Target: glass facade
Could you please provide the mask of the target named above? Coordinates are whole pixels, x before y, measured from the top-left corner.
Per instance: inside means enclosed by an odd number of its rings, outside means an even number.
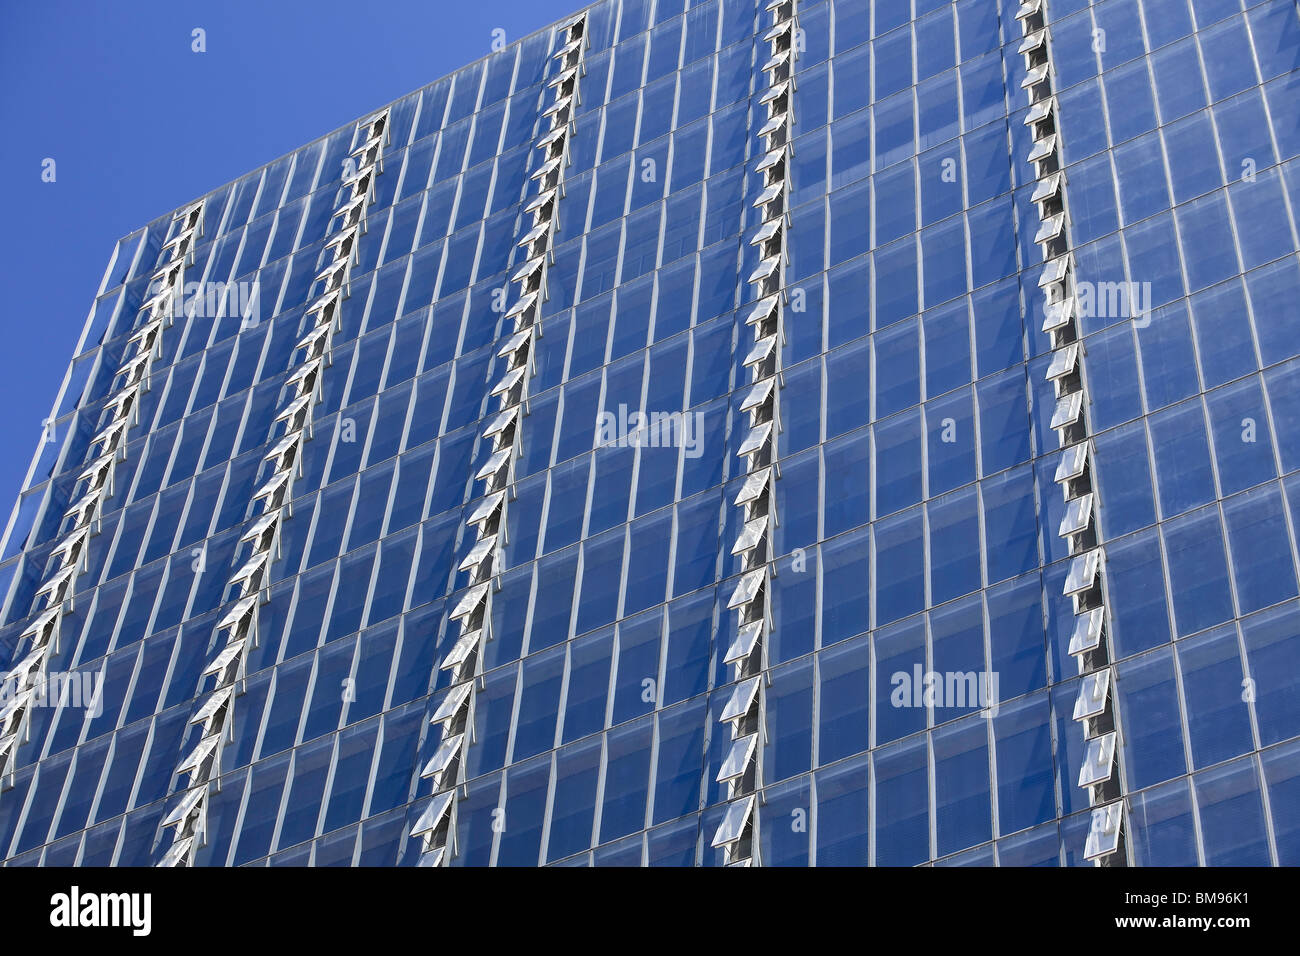
[[[10,865],[157,865],[188,784],[178,771],[202,742],[223,623],[236,609],[267,482],[276,474],[321,296],[340,293],[282,516],[251,610],[256,638],[243,653],[193,864],[417,865],[443,729],[431,720],[455,690],[445,663],[462,633],[452,614],[474,588],[474,524],[511,334],[512,280],[530,256],[526,244],[565,33],[548,28],[392,104],[356,237],[341,245],[366,128],[352,124],[204,197],[183,277],[200,292],[163,329],[57,614],[43,622],[96,451],[183,221],[167,215],[118,242],[0,554],[0,674],[27,661],[37,623],[52,634],[42,669],[88,691],[0,712],[0,858]],[[775,460],[753,858],[758,865],[1082,865],[1090,820],[1084,758],[1068,569],[1046,317],[1022,33],[1012,0],[797,0]],[[771,17],[756,0],[602,0],[587,9],[583,49],[513,468],[454,799],[451,865],[717,865],[730,785],[717,780],[733,744],[722,716],[738,685],[725,653],[735,638],[744,470],[756,273]],[[1095,296],[1078,307],[1099,537],[1129,864],[1300,864],[1300,313],[1300,14],[1294,0],[1051,0],[1045,5],[1074,274]],[[677,415],[673,441],[647,441],[634,413]]]

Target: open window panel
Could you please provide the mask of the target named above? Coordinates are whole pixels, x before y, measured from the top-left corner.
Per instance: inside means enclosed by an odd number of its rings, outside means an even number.
[[[387,107],[370,115],[359,122],[354,137],[354,141],[360,144],[365,144],[377,138],[382,138],[383,142],[387,142],[389,127],[389,111]]]
[[[1091,824],[1085,847],[1084,855],[1085,859],[1098,862],[1116,852],[1119,848],[1122,827],[1123,801],[1116,801],[1110,804],[1092,809]]]

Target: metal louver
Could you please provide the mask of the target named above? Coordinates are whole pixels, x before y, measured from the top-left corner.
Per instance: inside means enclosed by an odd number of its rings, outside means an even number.
[[[331,259],[316,277],[318,292],[304,314],[304,324],[291,354],[301,359],[286,380],[292,390],[271,424],[277,435],[263,457],[265,472],[251,500],[261,502],[263,511],[248,524],[240,539],[244,557],[227,581],[227,590],[235,589],[237,597],[213,630],[222,644],[201,675],[214,684],[200,699],[190,722],[202,726],[203,737],[175,772],[190,774],[188,787],[163,824],[176,832],[159,866],[189,866],[205,842],[208,794],[221,770],[223,741],[231,736],[237,684],[243,675],[248,650],[256,644],[258,607],[280,527],[287,514],[294,474],[300,468],[304,443],[313,438],[313,408],[319,397],[318,380],[323,368],[327,367],[340,303],[350,295],[350,268],[357,259],[356,243],[364,229],[365,210],[373,198],[375,177],[382,171],[383,149],[388,141],[388,114],[386,109],[356,124],[350,158],[356,172],[342,184],[344,200],[330,219],[341,221],[340,229],[324,243]]]
[[[750,384],[738,409],[749,416],[749,428],[735,449],[744,464],[744,478],[732,502],[744,513],[731,553],[741,572],[728,599],[728,609],[737,612],[736,631],[723,660],[734,669],[736,682],[719,719],[728,726],[733,742],[715,778],[728,786],[728,803],[711,845],[724,853],[726,866],[747,866],[758,863],[756,832],[758,824],[755,793],[762,784],[762,748],[757,742],[763,719],[763,671],[766,661],[771,576],[771,537],[777,525],[773,487],[781,420],[782,360],[787,235],[789,231],[789,159],[795,85],[793,69],[798,29],[794,0],[773,0],[765,5],[772,19],[763,37],[771,54],[762,67],[767,83],[758,100],[768,113],[758,132],[760,154],[755,170],[762,176],[761,188],[750,204],[758,213],[758,226],[749,239],[761,258],[748,277],[755,301],[744,322],[754,333],[741,365],[750,370]]]
[[[112,379],[112,391],[105,402],[98,429],[84,453],[93,456],[77,477],[79,494],[63,514],[61,528],[49,555],[53,560],[34,597],[44,602],[18,636],[17,664],[0,676],[0,687],[13,688],[0,705],[0,791],[6,776],[12,784],[12,760],[19,742],[30,738],[29,707],[34,689],[30,682],[43,673],[47,651],[58,646],[63,611],[69,609],[87,544],[108,496],[113,493],[113,465],[125,455],[126,442],[140,396],[148,387],[148,377],[166,322],[184,291],[184,271],[201,232],[204,204],[201,200],[174,214],[147,288],[152,290],[136,313],[135,326],[125,343],[125,353]]]
[[[510,278],[518,287],[517,296],[503,317],[514,326],[496,350],[498,376],[488,394],[498,405],[482,433],[482,455],[473,479],[483,482],[481,498],[466,520],[463,540],[468,548],[457,569],[470,575],[471,586],[457,598],[449,619],[459,623],[460,633],[436,668],[450,672],[456,684],[431,717],[431,723],[445,725],[444,735],[421,776],[432,781],[434,798],[412,827],[411,836],[422,838],[421,866],[445,866],[453,857],[458,775],[462,774],[464,748],[470,744],[471,734],[451,731],[465,721],[474,699],[473,671],[479,664],[479,650],[492,625],[492,595],[497,586],[495,557],[506,527],[513,468],[527,414],[533,338],[540,333],[541,306],[547,299],[546,276],[557,224],[556,213],[563,196],[560,184],[567,161],[586,42],[584,13],[556,30],[552,58],[557,71],[546,83],[554,98],[541,114],[550,125],[534,142],[542,157],[529,179],[537,183],[535,194],[524,204],[524,216],[532,218],[514,244],[524,250],[524,260]]]
[[[1087,791],[1092,808],[1092,825],[1083,855],[1098,865],[1127,865],[1123,842],[1123,790],[1115,769],[1117,748],[1122,744],[1115,730],[1112,659],[1107,639],[1102,548],[1096,546],[1096,512],[1101,504],[1093,488],[1086,408],[1088,404],[1074,289],[1074,262],[1068,239],[1068,191],[1064,173],[1052,68],[1052,47],[1044,0],[1025,0],[1015,13],[1023,31],[1018,51],[1024,58],[1026,74],[1020,86],[1028,91],[1029,109],[1023,120],[1035,141],[1025,159],[1038,166],[1039,178],[1031,196],[1040,218],[1033,240],[1042,247],[1045,262],[1038,284],[1047,298],[1041,330],[1051,337],[1052,350],[1045,377],[1053,386],[1056,401],[1050,424],[1059,437],[1062,452],[1053,477],[1060,486],[1067,507],[1057,532],[1068,541],[1071,555],[1061,598],[1071,601],[1076,615],[1069,643],[1069,654],[1075,657],[1083,677],[1073,715],[1090,738],[1077,784]]]

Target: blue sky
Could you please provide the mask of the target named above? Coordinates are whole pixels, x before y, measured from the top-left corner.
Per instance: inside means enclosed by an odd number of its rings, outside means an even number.
[[[589,0],[350,0],[120,0],[43,0],[37,3],[8,3],[0,11],[0,173],[10,202],[7,229],[0,231],[0,323],[4,323],[0,357],[0,534],[12,508],[116,239],[146,222],[490,52],[493,29],[503,29],[511,42],[584,6]],[[206,53],[192,52],[192,29],[206,31]],[[56,181],[42,182],[42,161],[54,158]]]

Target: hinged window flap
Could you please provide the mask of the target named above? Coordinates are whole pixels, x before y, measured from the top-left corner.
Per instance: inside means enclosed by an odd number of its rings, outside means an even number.
[[[1039,122],[1047,118],[1053,111],[1055,107],[1055,96],[1050,96],[1033,104],[1027,114],[1023,122],[1027,127]]]
[[[1016,19],[1024,19],[1038,12],[1041,8],[1042,0],[1024,0],[1021,5],[1016,14]]]
[[[476,473],[475,478],[480,480],[489,478],[495,475],[506,465],[510,455],[511,449],[507,447],[499,450],[494,453],[480,470]]]
[[[728,609],[734,609],[740,607],[753,601],[765,581],[765,570],[760,568],[744,575],[739,579],[728,602]]]
[[[468,659],[471,652],[477,645],[481,633],[481,629],[463,632],[459,637],[456,643],[441,664],[439,669],[448,669],[457,667]]]
[[[340,259],[332,262],[323,269],[315,278],[316,281],[325,280],[332,281],[335,277],[340,275],[349,266],[349,260],[345,259]]]
[[[740,719],[749,713],[758,692],[761,680],[761,676],[755,676],[736,685],[724,708],[721,718],[722,722],[729,722]]]
[[[269,550],[254,554],[249,558],[230,580],[229,585],[244,585],[262,572],[268,564],[271,554]]]
[[[101,493],[100,489],[95,487],[82,496],[77,502],[65,511],[63,518],[74,517],[76,526],[85,524],[91,512],[100,501]]]
[[[1039,180],[1031,197],[1032,202],[1042,202],[1056,196],[1059,192],[1063,173],[1056,171]]]
[[[525,213],[533,213],[555,199],[558,191],[557,187],[550,187],[552,188],[542,190],[537,194],[525,205]]]
[[[1079,389],[1078,392],[1072,392],[1057,399],[1056,409],[1052,413],[1052,428],[1064,428],[1068,425],[1072,425],[1079,420],[1080,412],[1083,412],[1083,389]]]
[[[1087,528],[1091,522],[1093,499],[1093,495],[1088,493],[1067,502],[1067,509],[1058,529],[1058,537],[1066,537],[1079,533]]]
[[[767,402],[774,389],[775,379],[770,377],[760,381],[753,386],[742,402],[740,411],[749,411],[759,407]]]
[[[784,182],[779,179],[777,181],[768,185],[761,191],[752,204],[753,208],[760,209],[775,201],[776,199],[781,198],[784,192]]]
[[[205,724],[228,703],[233,693],[234,685],[228,685],[214,691],[196,713],[190,719],[189,724]]]
[[[508,372],[497,384],[491,391],[492,396],[504,395],[513,389],[515,385],[519,383],[525,372],[525,366],[521,366]]]
[[[1043,222],[1035,236],[1035,243],[1042,243],[1050,241],[1058,237],[1062,232],[1064,228],[1064,214],[1060,213]]]
[[[343,217],[346,222],[348,215],[364,205],[368,198],[366,194],[362,194],[350,199],[332,213],[331,219],[336,218]]]
[[[1048,73],[1048,64],[1044,63],[1030,70],[1022,81],[1021,86],[1022,89],[1028,89],[1041,83],[1047,79]]]
[[[281,471],[273,474],[263,486],[254,493],[253,500],[257,500],[265,498],[269,498],[281,489],[290,479],[291,471]]]
[[[1076,557],[1072,561],[1065,585],[1065,594],[1070,595],[1077,594],[1091,587],[1096,580],[1100,557],[1098,549],[1094,549]]]
[[[1065,255],[1049,260],[1043,264],[1043,273],[1039,278],[1039,289],[1056,284],[1065,278],[1066,269],[1070,269],[1070,255]]]
[[[774,315],[779,299],[779,295],[769,295],[760,301],[746,319],[746,324],[751,325],[766,321]]]
[[[735,506],[741,506],[757,499],[767,488],[771,472],[770,467],[766,467],[747,475],[743,484],[734,501]]]
[[[67,583],[76,573],[76,567],[63,567],[47,580],[36,592],[36,597],[46,596],[51,608],[61,600],[64,587]]]
[[[451,620],[457,620],[467,616],[477,609],[486,597],[490,583],[484,583],[470,589],[461,599],[451,614]]]
[[[1044,321],[1042,325],[1042,332],[1052,332],[1067,325],[1074,317],[1076,301],[1075,297],[1071,295],[1058,302],[1054,302],[1046,307]]]
[[[154,335],[161,327],[162,321],[160,317],[152,317],[132,333],[128,340],[128,344],[137,343],[144,343]],[[147,348],[147,345],[142,345],[141,348]]]
[[[435,832],[449,812],[456,791],[452,789],[439,794],[435,797],[417,821],[411,832],[412,837]]]
[[[763,224],[760,228],[750,240],[750,245],[756,245],[770,240],[779,234],[783,221],[779,218],[775,218]]]
[[[752,794],[730,804],[712,842],[714,848],[727,846],[740,840],[750,819],[756,797]]]
[[[779,98],[788,92],[789,86],[789,81],[787,80],[778,83],[766,91],[760,98],[760,104],[766,105]],[[774,36],[789,31],[789,24],[773,28],[769,33]],[[773,36],[769,36],[764,39],[771,39]]]
[[[472,690],[473,682],[467,681],[452,688],[444,699],[431,719],[431,723],[442,723],[456,718],[462,708],[466,703]]]
[[[117,439],[128,425],[124,419],[115,419],[102,429],[92,440],[91,445],[99,445],[107,449],[115,447]]]
[[[42,646],[36,646],[0,681],[0,685],[7,685],[20,687],[26,683],[30,672],[41,664],[46,654],[46,648]]]
[[[1053,479],[1058,483],[1072,480],[1082,475],[1087,463],[1087,442],[1081,442],[1065,449]],[[1062,427],[1056,425],[1054,417],[1052,427]],[[1081,397],[1082,393],[1073,393]]]
[[[10,719],[16,714],[23,709],[35,691],[34,687],[21,688],[0,701],[0,726],[10,730]]]
[[[568,131],[568,123],[561,123],[539,138],[536,145],[539,148],[544,148],[556,142],[564,137]]]
[[[345,242],[356,237],[360,229],[359,223],[344,228],[325,241],[325,248],[332,248],[340,246]],[[325,296],[322,299],[308,309],[308,312],[316,311],[325,304]],[[337,293],[328,293],[326,297],[333,298],[337,297]],[[333,254],[338,255],[337,249]]]
[[[181,862],[188,858],[194,842],[194,836],[190,835],[176,841],[167,852],[159,864],[159,868],[173,868],[179,866]]]
[[[239,600],[217,624],[216,629],[219,632],[226,629],[237,629],[250,617],[257,604],[257,598],[254,594]]]
[[[517,245],[523,247],[528,246],[534,243],[539,239],[546,235],[551,225],[549,221],[544,221],[533,226],[518,242]]]
[[[1052,155],[1055,151],[1057,139],[1056,134],[1050,134],[1036,142],[1028,157],[1028,162],[1038,162]]]
[[[755,171],[764,172],[785,160],[786,156],[786,146],[781,146],[767,152],[757,166]]]
[[[535,304],[538,298],[538,292],[531,292],[522,296],[506,313],[506,318],[513,318],[523,313]]]
[[[1080,683],[1072,718],[1078,721],[1098,716],[1105,711],[1110,679],[1110,672],[1108,668],[1086,675]]]
[[[732,664],[748,659],[754,648],[762,632],[763,622],[759,620],[746,624],[739,628],[737,635],[727,650],[723,663]]]
[[[574,97],[570,94],[557,96],[555,100],[542,112],[542,116],[551,116],[558,113],[571,106]]]
[[[292,422],[304,414],[311,404],[311,395],[305,395],[297,398],[282,410],[274,419],[272,423],[277,423],[281,421]]]
[[[541,269],[546,256],[536,256],[526,261],[524,265],[512,276],[512,281],[519,282],[529,279]]]
[[[1076,617],[1068,651],[1069,655],[1076,656],[1091,651],[1099,646],[1104,620],[1104,608],[1096,607]]]
[[[551,87],[561,86],[577,78],[578,67],[574,66],[563,70],[549,81],[547,85]]]
[[[291,374],[287,380],[289,384],[295,384],[308,378],[315,374],[320,368],[322,361],[322,357],[316,357],[306,362],[300,366]]]
[[[494,516],[501,507],[505,494],[504,490],[490,495],[479,504],[471,515],[468,522],[472,526],[482,524]]]
[[[1104,782],[1112,777],[1116,745],[1116,732],[1113,731],[1087,741],[1087,748],[1077,785],[1084,787]]]
[[[558,169],[563,159],[558,157],[547,161],[529,176],[533,179],[542,179]]]
[[[115,417],[126,418],[128,405],[133,402],[138,392],[137,388],[125,388],[111,397],[106,406],[110,414]]]
[[[329,336],[331,331],[331,325],[327,323],[313,327],[295,346],[295,351],[303,350],[310,354],[314,352],[315,348]]]
[[[433,756],[423,769],[421,776],[425,778],[442,774],[449,766],[456,755],[463,739],[463,735],[457,734],[444,739]]]
[[[42,639],[47,629],[51,628],[62,610],[59,606],[52,606],[41,611],[29,624],[20,635],[20,639],[31,638],[35,640]]]
[[[1046,40],[1046,29],[1041,29],[1029,34],[1022,40],[1017,52],[1022,55],[1036,50],[1042,46]]]
[[[51,555],[64,555],[67,564],[71,564],[70,556],[79,549],[89,532],[89,527],[85,526],[73,530],[52,550]]]
[[[513,424],[518,414],[519,406],[514,405],[498,414],[485,430],[484,438],[493,438],[505,431]]]
[[[510,356],[521,348],[530,338],[532,334],[532,328],[531,326],[513,333],[497,353],[497,357],[505,357]]]
[[[187,791],[178,804],[164,820],[161,827],[165,828],[182,825],[191,817],[206,791],[206,786],[198,786]]]
[[[763,538],[767,530],[768,522],[768,515],[762,515],[745,523],[741,533],[732,549],[731,554],[741,554],[754,549]]]
[[[476,568],[492,555],[492,551],[496,544],[496,535],[490,535],[477,541],[458,567],[458,571],[466,571]]]
[[[758,266],[749,277],[747,281],[752,284],[765,280],[771,276],[776,270],[780,263],[780,255],[775,255],[762,260]]]
[[[747,367],[756,364],[765,360],[771,355],[776,343],[776,335],[769,335],[756,341],[744,360],[743,365]]]
[[[1085,859],[1096,859],[1114,852],[1118,847],[1122,816],[1122,800],[1114,803],[1092,809],[1091,824],[1085,847]]]
[[[752,454],[760,450],[767,444],[772,432],[772,422],[769,421],[753,427],[737,453],[738,457]]]
[[[264,456],[264,460],[277,460],[283,458],[296,449],[303,436],[303,431],[292,431],[284,435],[268,453]],[[282,462],[279,467],[284,467]]]
[[[1077,361],[1079,345],[1077,341],[1069,344],[1062,348],[1055,351],[1047,372],[1047,379],[1054,380],[1063,377],[1073,371]]]
[[[213,753],[220,738],[220,734],[214,734],[202,738],[186,759],[180,765],[176,771],[176,775],[184,773],[198,771],[204,763]]]
[[[789,63],[791,53],[790,49],[786,49],[779,52],[766,61],[761,69],[765,72],[779,69]]]
[[[241,653],[246,643],[246,639],[241,637],[231,640],[229,643],[203,672],[203,677],[218,675],[224,672],[227,668]]]
[[[782,130],[788,124],[789,114],[786,112],[782,112],[773,116],[766,121],[759,131],[759,136],[770,136]]]
[[[751,734],[734,741],[727,756],[724,760],[716,777],[717,782],[726,782],[741,777],[748,768],[756,749],[757,734]]]
[[[77,477],[77,482],[90,480],[92,484],[97,484],[102,475],[113,464],[114,456],[113,452],[108,452],[94,459]]]
[[[560,47],[556,52],[552,54],[552,59],[562,59],[581,48],[583,40],[580,36],[570,40]]]

